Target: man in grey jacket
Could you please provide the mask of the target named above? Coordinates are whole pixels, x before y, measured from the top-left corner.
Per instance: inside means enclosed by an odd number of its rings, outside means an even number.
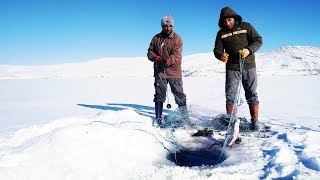
[[[234,102],[236,95],[239,81],[240,69],[239,53],[244,61],[244,66],[242,72],[242,84],[245,91],[245,95],[249,108],[251,116],[251,130],[258,130],[258,108],[259,106],[258,95],[256,91],[257,87],[257,79],[255,57],[254,53],[262,46],[262,38],[251,24],[242,21],[242,17],[229,7],[224,7],[221,11],[218,25],[221,29],[218,31],[215,42],[214,54],[216,58],[226,63],[226,81],[225,85],[226,107],[227,114],[230,114],[234,108]]]
[[[170,87],[175,99],[175,101],[181,111],[186,111],[186,96],[183,91],[183,87],[181,67],[182,53],[183,43],[181,37],[173,31],[174,24],[174,20],[172,16],[167,15],[162,17],[161,22],[162,31],[154,36],[152,39],[148,49],[148,59],[154,63],[154,75],[155,79],[154,84],[155,92],[154,96],[155,108],[155,113],[158,124],[161,124],[162,118],[163,104],[166,100],[166,96],[167,84],[169,83]]]

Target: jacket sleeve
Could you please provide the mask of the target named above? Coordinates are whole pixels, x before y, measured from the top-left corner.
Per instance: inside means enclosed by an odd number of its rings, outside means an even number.
[[[220,59],[220,58],[223,53],[223,44],[220,38],[220,33],[218,32],[216,36],[215,45],[215,46],[213,51],[215,56],[219,61]]]
[[[155,45],[155,37],[153,37],[151,42],[150,43],[148,50],[147,56],[149,60],[153,62],[156,56],[157,56],[155,52],[154,53]]]
[[[181,61],[182,57],[182,53],[183,45],[182,39],[179,37],[178,36],[176,40],[175,40],[173,48],[168,59],[167,59],[169,62],[169,66],[173,65],[180,61]]]
[[[251,24],[250,27],[248,29],[248,36],[249,46],[248,44],[247,49],[249,49],[251,53],[252,54],[256,52],[262,45],[262,38],[254,28]]]

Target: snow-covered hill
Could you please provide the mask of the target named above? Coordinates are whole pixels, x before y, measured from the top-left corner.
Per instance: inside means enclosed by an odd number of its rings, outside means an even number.
[[[257,54],[259,72],[264,73],[271,73],[274,75],[286,74],[301,75],[320,75],[320,48],[316,47],[300,46],[285,46],[287,47],[282,47],[276,50],[267,53]]]
[[[53,79],[76,78],[100,78],[123,77],[152,77],[153,73],[152,68],[152,63],[148,61],[146,57],[137,57],[133,58],[104,58],[96,60],[92,60],[87,62],[62,64],[46,66],[18,66],[0,65],[0,79]],[[259,75],[320,75],[320,48],[307,46],[286,46],[267,53],[256,53],[257,69]],[[213,53],[203,53],[201,54],[196,54],[183,57],[183,75],[186,77],[210,77],[223,76],[225,69],[225,65],[214,57]]]
[[[304,46],[286,46],[267,53],[256,53],[256,59],[258,75],[320,75],[320,48],[316,47]],[[184,57],[184,61],[183,68],[184,76],[199,77],[207,76],[212,77],[219,75],[224,74],[225,70],[225,65],[214,57],[213,53],[207,53],[201,54],[192,55]]]

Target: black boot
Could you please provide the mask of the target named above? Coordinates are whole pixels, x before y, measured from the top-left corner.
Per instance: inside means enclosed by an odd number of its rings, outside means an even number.
[[[155,110],[156,120],[159,126],[160,124],[161,126],[162,120],[162,116],[163,106],[163,102],[155,102]]]

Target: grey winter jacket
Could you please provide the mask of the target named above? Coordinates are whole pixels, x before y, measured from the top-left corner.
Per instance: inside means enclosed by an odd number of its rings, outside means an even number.
[[[166,78],[180,78],[182,77],[181,66],[182,55],[183,43],[181,37],[178,35],[173,31],[172,32],[169,36],[165,37],[161,32],[157,34],[153,37],[148,49],[148,55],[147,53],[148,59],[153,62],[156,56],[161,56],[164,61],[160,63],[154,63],[154,76],[159,76],[160,74],[160,77],[164,78],[164,69],[165,71]],[[165,66],[165,60],[169,60],[169,66]]]

